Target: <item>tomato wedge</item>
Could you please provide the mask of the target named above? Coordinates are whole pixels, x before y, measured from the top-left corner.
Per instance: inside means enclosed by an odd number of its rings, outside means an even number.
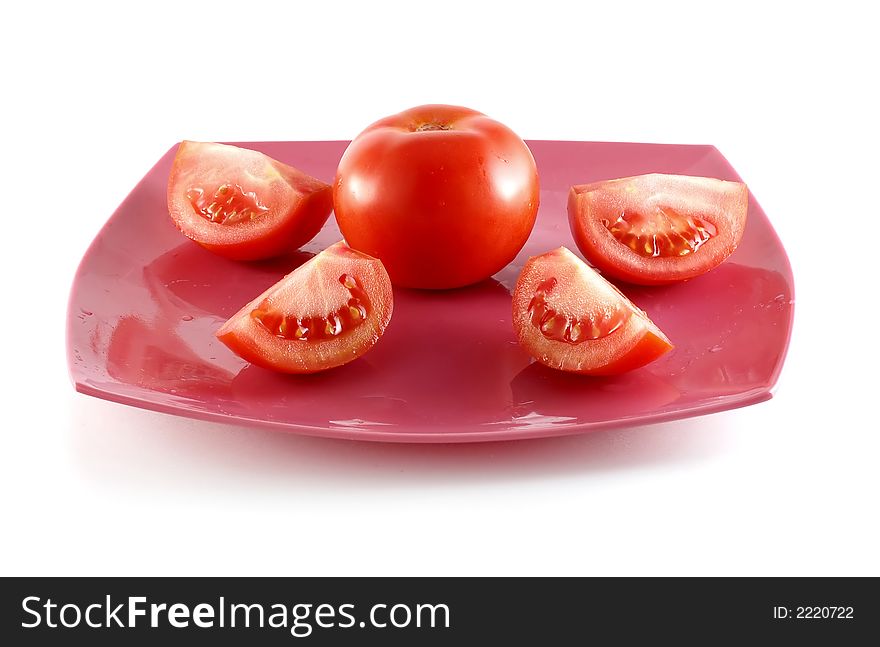
[[[570,226],[578,247],[590,263],[609,276],[632,283],[647,285],[658,285],[692,278],[715,268],[735,250],[744,232],[748,206],[748,191],[745,184],[709,178],[660,174],[649,174],[576,186],[570,190],[568,206]]]
[[[241,309],[217,331],[216,336],[235,353],[253,364],[287,373],[313,373],[345,364],[362,355],[372,348],[383,334],[391,318],[393,305],[392,287],[387,273],[379,260],[353,250],[340,241],[309,260]]]
[[[230,145],[184,141],[180,145],[171,170],[167,194],[168,210],[175,224],[185,235],[210,251],[235,260],[255,260],[269,258],[294,251],[312,239],[319,231],[328,218],[332,209],[332,188],[327,184],[259,152]]]
[[[513,295],[513,324],[521,346],[538,361],[552,368],[570,372],[593,375],[614,375],[640,367],[656,359],[673,348],[669,340],[651,320],[614,286],[565,247],[529,259],[518,278]]]

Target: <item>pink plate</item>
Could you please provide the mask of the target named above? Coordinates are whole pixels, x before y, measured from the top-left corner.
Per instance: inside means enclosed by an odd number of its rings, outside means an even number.
[[[473,287],[443,293],[396,289],[393,318],[385,336],[369,354],[343,367],[312,376],[285,376],[247,365],[213,337],[213,332],[244,304],[304,260],[342,237],[332,217],[313,242],[289,258],[262,264],[237,263],[213,255],[182,237],[167,215],[165,199],[167,179],[176,147],[163,156],[120,206],[92,244],[79,267],[71,293],[67,329],[70,372],[77,391],[109,400],[181,416],[331,437],[410,442],[446,442],[504,440],[557,435],[682,418],[754,404],[770,398],[787,350],[793,314],[793,279],[785,251],[758,203],[750,197],[747,231],[739,248],[719,269],[685,283],[656,288],[621,287],[665,331],[677,348],[650,366],[616,378],[592,378],[561,374],[534,362],[516,345],[511,323],[511,291],[525,259],[563,244],[576,251],[567,223],[566,198],[571,184],[653,172],[699,175],[739,181],[738,175],[714,147],[553,141],[533,141],[528,143],[538,163],[542,187],[540,212],[533,234],[516,260],[493,278]],[[243,143],[329,182],[347,141]]]

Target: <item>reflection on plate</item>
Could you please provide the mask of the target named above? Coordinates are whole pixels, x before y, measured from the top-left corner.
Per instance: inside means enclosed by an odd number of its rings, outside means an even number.
[[[82,262],[72,289],[67,326],[70,371],[77,390],[105,399],[182,416],[335,437],[416,442],[452,442],[527,438],[670,420],[748,405],[768,399],[780,372],[790,334],[793,311],[793,282],[786,254],[760,206],[751,197],[746,233],[739,249],[719,269],[682,284],[651,288],[621,285],[622,290],[652,317],[677,347],[650,366],[616,378],[594,378],[562,374],[535,363],[517,346],[511,326],[510,293],[525,259],[563,244],[576,251],[567,224],[566,199],[571,184],[651,172],[703,175],[732,180],[741,179],[714,147],[574,142],[531,141],[542,183],[540,211],[534,232],[516,260],[493,278],[471,287],[444,293],[396,289],[394,315],[385,337],[369,354],[347,365],[315,376],[283,376],[246,364],[213,338],[213,331],[245,303],[321,249],[341,238],[332,217],[317,238],[296,254],[264,263],[238,263],[217,257],[182,238],[166,215],[165,188],[175,148],[165,155],[131,193],[96,238]],[[246,144],[329,182],[347,142],[277,142]]]

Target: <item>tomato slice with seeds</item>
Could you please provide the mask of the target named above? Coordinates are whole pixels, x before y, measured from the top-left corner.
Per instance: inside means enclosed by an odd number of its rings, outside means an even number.
[[[269,258],[294,251],[312,239],[319,231],[328,218],[332,209],[332,190],[330,186],[290,166],[273,159],[259,152],[230,145],[184,141],[179,147],[170,174],[167,197],[169,213],[178,228],[188,237],[211,251],[235,260],[255,260]]]
[[[671,342],[651,320],[614,286],[564,246],[552,251],[529,259],[518,278],[513,295],[513,325],[522,347],[541,363],[559,370],[592,375],[614,375],[640,367],[656,359],[673,348]]]
[[[383,334],[391,318],[393,306],[392,287],[387,273],[380,260],[353,250],[340,241],[309,260],[241,309],[217,331],[216,336],[235,353],[253,364],[287,373],[312,373],[342,365],[362,355],[372,348]]]
[[[695,277],[716,267],[735,250],[744,233],[748,204],[748,191],[745,184],[709,178],[659,174],[650,174],[575,186],[571,189],[568,205],[570,226],[578,247],[590,263],[609,276],[632,283],[647,285],[658,285]]]

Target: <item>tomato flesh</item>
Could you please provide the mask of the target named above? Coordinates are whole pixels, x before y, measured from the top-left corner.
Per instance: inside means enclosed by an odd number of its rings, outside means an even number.
[[[299,267],[245,306],[217,331],[216,336],[234,352],[253,364],[288,373],[311,373],[342,365],[362,355],[372,348],[384,332],[391,318],[393,301],[390,279],[380,261],[351,249],[341,242],[331,246]]]
[[[168,187],[168,210],[175,224],[185,235],[210,251],[237,260],[258,260],[293,252],[313,238],[327,220],[332,209],[332,190],[330,186],[290,166],[273,159],[259,152],[229,145],[183,141],[179,148],[173,164]]]
[[[648,217],[638,212],[622,212],[614,222],[602,217],[601,222],[616,240],[627,246],[640,256],[647,257],[667,257],[684,256],[698,251],[701,246],[717,234],[717,228],[710,222],[696,216],[686,217],[668,208],[658,207],[655,217]]]
[[[748,190],[744,184],[710,178],[657,174],[650,174],[571,187],[568,204],[569,222],[577,245],[588,261],[607,275],[630,283],[654,285],[689,279],[711,270],[722,262],[735,250],[743,235],[748,209]]]
[[[300,316],[290,315],[275,309],[268,298],[251,311],[251,316],[270,333],[283,339],[310,341],[334,338],[344,332],[348,332],[363,324],[371,311],[370,299],[355,277],[347,273],[341,275],[338,280],[351,295],[346,302],[331,312],[323,315],[309,316]]]
[[[186,195],[196,213],[214,223],[232,225],[254,219],[269,212],[269,208],[261,203],[255,192],[247,192],[239,185],[222,184],[211,196],[205,194],[205,190],[200,187],[193,187],[188,190]]]
[[[590,311],[576,315],[556,310],[552,304],[550,293],[558,287],[557,278],[550,278],[538,285],[528,305],[528,311],[531,324],[540,330],[541,334],[548,339],[576,344],[605,337],[619,328],[629,317],[632,312],[621,304],[615,304],[609,309],[602,311]]]
[[[555,369],[590,375],[614,375],[643,366],[672,349],[672,344],[657,326],[623,294],[594,270],[563,246],[556,250],[529,259],[518,278],[513,297],[513,316],[514,328],[521,345],[540,362]]]
[[[334,187],[334,210],[341,232],[350,245],[383,261],[395,286],[442,289],[465,286],[487,278],[507,265],[522,248],[534,225],[540,200],[536,163],[526,145],[511,129],[479,112],[457,106],[427,105],[408,110],[375,122],[350,143],[340,162]]]

